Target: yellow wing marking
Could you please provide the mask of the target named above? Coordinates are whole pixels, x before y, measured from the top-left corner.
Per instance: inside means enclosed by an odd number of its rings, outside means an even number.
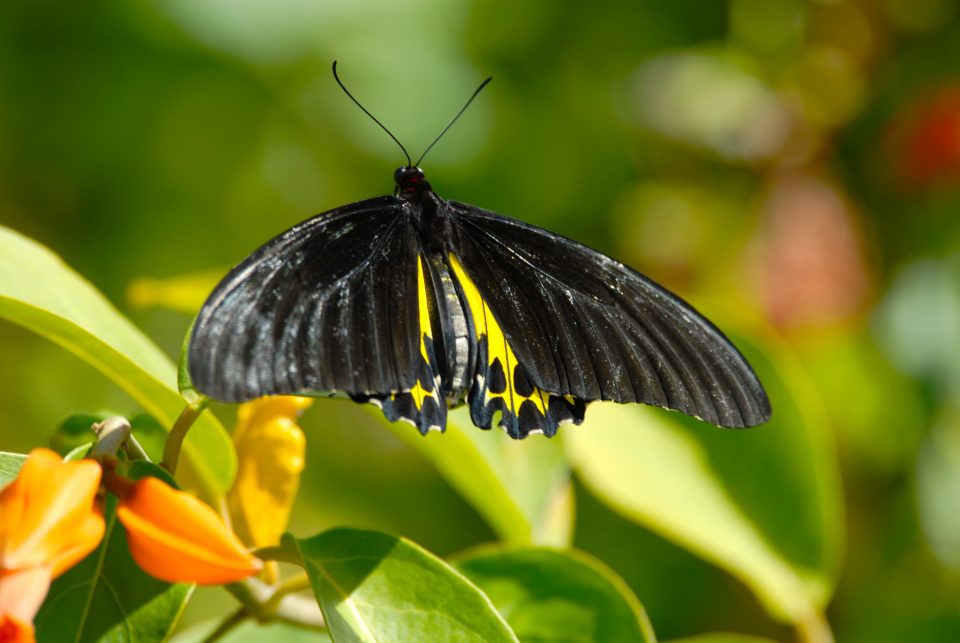
[[[429,337],[432,339],[430,318],[424,274],[423,261],[422,257],[418,257],[418,302],[420,333],[420,351],[424,360],[429,364],[430,360],[427,351],[425,339]]]
[[[529,397],[516,392],[514,378],[514,368],[518,363],[515,353],[509,344],[499,324],[490,311],[475,285],[468,276],[455,256],[451,253],[449,257],[452,268],[466,296],[468,305],[476,329],[478,342],[483,335],[487,336],[488,356],[488,367],[492,367],[498,359],[505,373],[506,389],[501,393],[491,392],[487,381],[485,403],[494,398],[504,398],[507,408],[515,415],[524,401],[529,400],[534,404],[541,415],[546,415],[548,394],[535,387]]]
[[[431,325],[422,257],[418,257],[418,298],[420,349],[421,356],[426,364],[431,367],[429,371],[433,372],[433,365],[427,350],[426,339],[432,337]],[[410,392],[417,410],[421,409],[425,399],[429,397],[436,399],[436,382],[432,390],[427,390],[419,378]]]
[[[410,392],[417,409],[421,409],[424,401],[427,397],[435,398],[435,391],[428,391],[424,389],[419,379],[410,391]]]

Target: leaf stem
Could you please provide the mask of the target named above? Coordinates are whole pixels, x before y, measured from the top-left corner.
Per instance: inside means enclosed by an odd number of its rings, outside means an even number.
[[[197,408],[188,404],[178,417],[170,431],[166,440],[161,464],[171,475],[175,475],[183,441],[191,427],[202,412],[202,408]]]
[[[297,575],[275,589],[256,578],[251,578],[224,586],[243,606],[250,616],[262,623],[279,620],[304,628],[315,630],[325,630],[324,618],[315,599],[292,594],[300,589],[302,581]]]
[[[305,572],[302,572],[283,580],[276,588],[274,592],[268,600],[263,603],[263,607],[268,610],[275,610],[280,604],[286,596],[303,590],[311,587],[309,578]]]
[[[137,440],[135,436],[131,433],[125,444],[126,453],[131,460],[143,460],[150,461],[150,458],[142,446]]]
[[[216,629],[203,639],[203,643],[213,643],[222,638],[231,631],[241,624],[251,616],[251,614],[246,607],[241,607],[233,613],[220,622]]]
[[[251,552],[261,560],[282,562],[292,564],[303,568],[303,561],[298,551],[293,551],[281,544],[282,545],[257,548]]]

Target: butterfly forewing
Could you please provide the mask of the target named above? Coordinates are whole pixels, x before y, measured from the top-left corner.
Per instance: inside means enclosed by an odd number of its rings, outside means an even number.
[[[312,218],[275,238],[233,269],[207,300],[193,326],[187,361],[195,388],[220,401],[239,402],[265,395],[343,393],[380,404],[391,421],[403,417],[423,429],[444,424],[445,406],[424,402],[436,388],[437,368],[421,299],[411,295],[424,287],[418,272],[421,243],[406,202],[394,197],[383,197],[353,204]]]
[[[533,387],[560,400],[641,402],[677,410],[722,426],[740,427],[760,424],[770,417],[770,405],[760,383],[743,357],[719,330],[686,303],[643,276],[604,255],[561,236],[479,208],[449,201],[456,227],[455,249],[458,259],[500,327],[513,354]],[[538,428],[544,423],[536,416],[525,422],[521,415],[519,430]]]

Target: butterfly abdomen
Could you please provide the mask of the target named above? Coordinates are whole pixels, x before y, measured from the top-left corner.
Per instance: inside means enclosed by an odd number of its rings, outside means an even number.
[[[427,286],[434,296],[428,300],[432,327],[440,330],[434,334],[437,338],[441,384],[445,397],[451,406],[459,403],[468,384],[472,365],[470,335],[466,312],[461,301],[452,277],[441,253],[434,253],[428,258],[429,271],[424,274],[428,281]]]

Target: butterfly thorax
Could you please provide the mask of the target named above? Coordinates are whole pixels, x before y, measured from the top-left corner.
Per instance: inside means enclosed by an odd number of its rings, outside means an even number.
[[[450,242],[454,237],[449,209],[446,202],[434,193],[419,167],[401,167],[395,171],[396,195],[412,207],[414,223],[419,232],[422,245],[420,284],[425,296],[432,348],[428,353],[430,361],[437,360],[427,366],[439,376],[439,393],[448,403],[455,404],[460,401],[470,383],[469,375],[474,365],[475,358],[470,349],[470,333],[468,311],[462,295],[457,288],[451,273],[448,257],[451,251]]]
[[[452,212],[446,201],[437,195],[425,179],[423,171],[416,167],[402,167],[395,170],[396,196],[410,205],[415,225],[420,234],[424,250],[427,255],[437,254],[445,256],[452,250],[451,243],[457,236],[451,218]]]

